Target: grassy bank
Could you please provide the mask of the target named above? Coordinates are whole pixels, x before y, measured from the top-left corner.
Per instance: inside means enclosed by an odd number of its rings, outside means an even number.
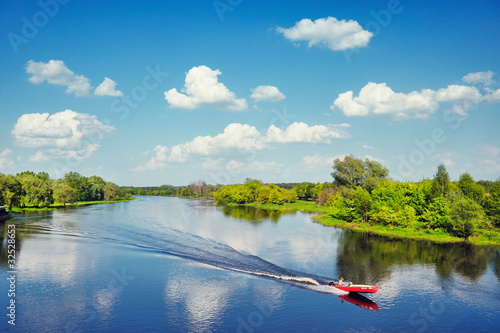
[[[260,205],[253,203],[245,205],[265,209],[276,209],[286,211],[298,211],[320,213],[312,218],[316,222],[328,226],[337,227],[346,230],[348,229],[353,231],[370,233],[388,237],[413,239],[430,241],[438,243],[455,243],[464,242],[464,239],[452,236],[444,232],[439,232],[429,229],[420,230],[413,228],[406,228],[390,226],[376,225],[372,225],[365,223],[354,223],[348,222],[334,218],[331,214],[331,208],[327,206],[318,206],[313,202],[300,200],[293,203],[285,203],[281,205],[266,204]],[[469,238],[468,242],[477,245],[500,245],[500,229],[493,229]]]
[[[70,204],[66,204],[64,207],[64,204],[56,202],[53,204],[47,207],[25,207],[21,208],[17,207],[13,207],[11,211],[14,212],[30,211],[49,210],[53,210],[68,207],[75,207],[88,205],[99,204],[105,204],[123,202],[128,201],[135,200],[135,197],[129,197],[131,198],[114,200],[102,201],[91,201],[77,202]],[[7,210],[8,212],[8,207]]]

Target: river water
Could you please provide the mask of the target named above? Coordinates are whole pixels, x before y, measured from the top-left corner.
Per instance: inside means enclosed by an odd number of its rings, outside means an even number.
[[[436,332],[490,332],[500,328],[500,251],[494,248],[459,245],[437,245],[421,241],[397,240],[344,231],[314,223],[310,214],[258,210],[246,207],[216,207],[213,201],[162,197],[138,197],[135,201],[18,214],[0,225],[1,245],[0,260],[0,330],[16,332]],[[325,285],[340,276],[357,283],[379,285],[379,292],[365,297],[347,294]],[[9,229],[15,229],[16,261],[12,271],[8,264]],[[14,321],[12,315],[11,301],[15,300]]]

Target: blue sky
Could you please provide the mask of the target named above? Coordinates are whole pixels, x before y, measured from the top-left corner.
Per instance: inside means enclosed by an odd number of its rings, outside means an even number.
[[[13,174],[26,170],[49,172],[52,178],[58,178],[71,169],[87,176],[98,175],[117,184],[140,186],[168,184],[184,185],[202,178],[208,183],[238,183],[249,177],[271,182],[331,181],[332,160],[350,154],[379,161],[388,167],[394,180],[418,180],[433,176],[439,163],[445,164],[453,180],[466,170],[476,179],[496,180],[500,175],[500,136],[497,131],[500,117],[500,22],[499,1],[357,1],[354,6],[353,1],[98,1],[44,0],[40,1],[3,1],[0,5],[1,58],[0,95],[0,173]]]

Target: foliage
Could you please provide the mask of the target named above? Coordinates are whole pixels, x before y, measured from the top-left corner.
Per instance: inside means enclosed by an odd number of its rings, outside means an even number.
[[[333,172],[331,174],[334,179],[335,186],[344,186],[350,188],[354,188],[357,186],[361,186],[371,192],[380,181],[388,178],[388,169],[378,162],[367,159],[363,160],[350,155],[344,157],[343,161],[338,158],[334,160]]]
[[[482,203],[485,212],[495,226],[500,227],[500,181],[496,181],[491,187],[489,195],[485,196],[485,197]]]
[[[475,182],[469,173],[463,173],[460,177],[457,185],[458,187],[466,197],[468,197],[478,203],[481,203],[484,197],[484,188],[480,185]]]
[[[449,175],[444,164],[440,164],[434,177],[432,185],[432,193],[434,197],[441,196],[445,196],[448,191],[449,191],[450,185]]]
[[[58,202],[62,203],[64,206],[68,203],[73,203],[77,201],[78,195],[76,190],[68,185],[64,183],[61,183],[54,191],[54,196]]]
[[[321,192],[318,195],[316,200],[316,204],[319,206],[332,206],[334,202],[334,198],[336,194],[337,190],[335,188],[331,187],[325,187],[321,186],[322,188]]]
[[[14,176],[10,175],[6,175],[0,174],[0,200],[11,210],[13,206],[18,206],[19,204],[22,192],[22,188],[20,183]]]
[[[471,199],[467,197],[464,197],[452,203],[451,210],[451,217],[453,221],[453,233],[459,237],[467,239],[474,233],[475,229],[488,227],[488,223],[482,207]]]
[[[303,200],[310,200],[314,198],[314,196],[313,189],[314,189],[316,185],[312,183],[308,182],[303,182],[294,187],[293,190],[296,192],[298,199]]]
[[[217,191],[213,195],[218,204],[246,204],[255,202],[259,204],[272,204],[281,205],[286,202],[295,202],[297,199],[297,193],[293,190],[286,190],[272,184],[268,185],[265,185],[260,182],[252,181],[244,184],[228,185],[224,186]]]
[[[102,178],[97,176],[85,177],[76,172],[68,172],[62,179],[52,180],[47,172],[43,172],[35,173],[31,171],[27,171],[16,174],[16,176],[0,174],[0,203],[3,202],[8,205],[10,210],[14,207],[24,208],[33,207],[49,207],[54,204],[54,199],[63,204],[76,202],[77,201],[83,202],[124,199],[130,197],[130,190],[124,188],[120,188],[115,184],[109,182],[105,182]]]
[[[20,207],[27,207],[32,206],[39,207],[47,207],[54,203],[52,182],[46,173],[40,173],[36,174],[33,172],[26,171],[16,175],[16,179],[20,182],[22,188],[20,200]]]

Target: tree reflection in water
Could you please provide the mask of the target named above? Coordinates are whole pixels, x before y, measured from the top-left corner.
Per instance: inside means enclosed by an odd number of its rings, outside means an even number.
[[[395,265],[402,265],[429,264],[434,265],[437,274],[443,279],[448,279],[457,274],[472,281],[478,280],[487,270],[489,261],[497,277],[500,281],[500,254],[498,250],[491,247],[470,245],[462,243],[444,244],[437,244],[429,242],[404,239],[396,239],[350,231],[346,231],[340,236],[337,263],[337,270],[341,276],[347,276],[349,280],[375,284],[388,279],[391,273],[391,267]]]
[[[224,206],[222,209],[223,215],[227,216],[240,219],[244,219],[253,223],[258,224],[263,222],[264,220],[269,219],[274,222],[278,222],[279,218],[284,214],[295,213],[291,211],[289,212],[281,210],[271,209],[262,209],[250,206]]]

